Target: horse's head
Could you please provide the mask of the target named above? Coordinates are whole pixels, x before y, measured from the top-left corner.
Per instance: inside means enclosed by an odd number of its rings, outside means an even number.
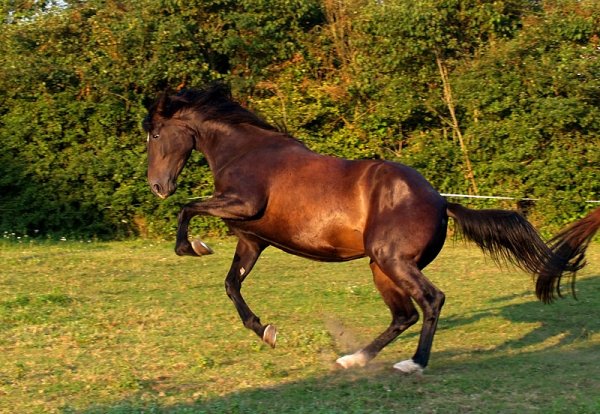
[[[148,169],[147,175],[149,184],[153,192],[163,200],[175,192],[177,179],[182,170],[194,147],[194,132],[187,124],[181,115],[182,109],[171,103],[169,96],[164,94],[152,108],[143,123],[144,128],[147,133]]]

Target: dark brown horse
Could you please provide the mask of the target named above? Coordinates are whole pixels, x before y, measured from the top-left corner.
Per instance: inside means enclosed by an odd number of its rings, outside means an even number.
[[[422,310],[423,324],[417,349],[412,359],[395,364],[395,368],[405,372],[420,371],[427,366],[438,319],[445,299],[444,294],[423,275],[422,269],[436,257],[445,242],[448,217],[452,217],[466,238],[472,240],[496,259],[507,259],[538,277],[538,294],[543,301],[550,301],[554,294],[553,287],[563,272],[575,270],[569,261],[557,257],[528,222],[516,212],[497,210],[476,211],[445,201],[417,171],[401,164],[377,160],[352,161],[313,153],[299,141],[269,125],[231,99],[228,89],[218,84],[204,90],[188,90],[172,96],[163,95],[150,111],[143,124],[148,136],[148,180],[153,192],[163,200],[175,192],[177,179],[192,151],[197,150],[204,154],[214,176],[215,189],[212,198],[185,205],[179,215],[175,250],[178,255],[200,256],[212,252],[202,241],[188,241],[188,224],[195,215],[209,215],[222,218],[239,240],[225,283],[226,292],[233,302],[244,324],[271,346],[275,346],[276,330],[273,325],[263,324],[245,302],[240,292],[242,282],[249,274],[262,251],[271,245],[293,254],[320,261],[346,261],[368,256],[375,284],[391,312],[391,325],[371,343],[356,353],[339,358],[336,363],[345,368],[364,365],[420,317],[414,303]]]
[[[575,283],[575,272],[584,267],[586,263],[585,256],[586,249],[594,236],[600,228],[600,207],[592,211],[584,217],[561,231],[549,241],[550,248],[555,253],[555,257],[564,263],[568,263],[573,273],[572,286],[572,291],[575,296],[574,281]],[[538,281],[536,288],[538,295],[542,297],[548,297],[555,290],[560,297],[560,277],[553,279],[552,283]]]

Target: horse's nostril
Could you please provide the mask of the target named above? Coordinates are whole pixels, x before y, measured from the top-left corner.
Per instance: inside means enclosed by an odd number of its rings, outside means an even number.
[[[161,195],[162,193],[162,189],[160,185],[161,184],[155,183],[157,184],[153,184],[152,188],[154,192],[158,195]]]

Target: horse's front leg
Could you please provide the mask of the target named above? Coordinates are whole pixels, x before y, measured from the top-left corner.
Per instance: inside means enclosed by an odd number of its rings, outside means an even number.
[[[178,216],[178,224],[175,251],[178,255],[183,255],[200,256],[213,253],[211,248],[200,240],[189,241],[188,236],[188,232],[189,224],[192,218],[199,215],[208,215],[226,219],[240,220],[247,219],[254,217],[262,210],[262,204],[255,199],[249,198],[242,198],[236,195],[218,194],[207,200],[190,203],[184,206]]]
[[[252,269],[262,251],[269,245],[261,240],[240,235],[232,263],[225,281],[225,288],[227,294],[234,304],[245,327],[255,332],[261,339],[272,347],[275,347],[277,330],[273,325],[263,325],[258,316],[255,315],[246,303],[241,294],[241,285]]]

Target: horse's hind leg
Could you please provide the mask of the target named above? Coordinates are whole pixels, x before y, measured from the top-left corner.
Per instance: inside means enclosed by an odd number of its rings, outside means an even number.
[[[405,292],[391,279],[387,276],[375,262],[370,263],[373,274],[374,282],[384,301],[391,311],[392,319],[390,326],[371,343],[367,346],[354,354],[341,357],[335,362],[346,369],[353,366],[364,366],[368,361],[372,359],[387,345],[395,339],[404,331],[417,322],[419,315],[413,304],[409,295]]]
[[[393,367],[404,372],[420,372],[427,366],[440,313],[445,300],[445,295],[422,274],[414,260],[400,257],[396,258],[387,256],[377,260],[382,270],[403,290],[408,293],[421,309],[423,314],[423,323],[417,349],[412,359],[396,363]]]
[[[258,240],[252,240],[247,237],[240,237],[236,249],[233,260],[225,281],[225,285],[226,293],[233,302],[245,327],[252,330],[262,339],[272,347],[275,347],[277,331],[273,325],[262,325],[259,318],[254,314],[246,303],[241,294],[241,286],[243,281],[249,274],[261,253],[268,246]]]

